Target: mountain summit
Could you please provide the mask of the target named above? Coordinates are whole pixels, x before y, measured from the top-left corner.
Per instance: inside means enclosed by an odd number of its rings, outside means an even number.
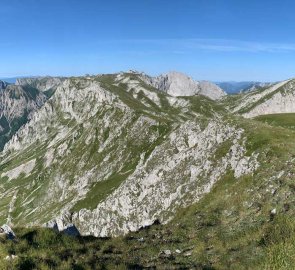
[[[226,94],[220,87],[213,83],[206,81],[196,81],[186,75],[182,73],[173,71],[166,74],[161,75],[157,77],[144,76],[145,81],[154,87],[172,96],[186,96],[203,95],[208,97],[213,100],[217,100],[226,95]]]

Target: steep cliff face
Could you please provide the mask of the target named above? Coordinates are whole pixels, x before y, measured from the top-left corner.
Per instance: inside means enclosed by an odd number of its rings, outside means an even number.
[[[213,100],[217,100],[226,95],[226,93],[218,86],[210,82],[204,81],[195,81],[191,78],[184,74],[177,72],[171,72],[166,74],[155,77],[151,77],[144,75],[142,77],[145,82],[162,91],[172,96],[186,96],[203,95]]]
[[[206,96],[213,100],[218,100],[225,96],[226,96],[226,94],[220,87],[215,84],[208,81],[199,81],[199,86],[200,90],[198,94]]]
[[[95,77],[67,79],[57,88],[54,95],[31,118],[5,146],[1,160],[1,187],[6,191],[1,195],[0,210],[1,220],[24,225],[33,224],[40,225],[56,219],[61,223],[73,222],[82,234],[87,235],[106,236],[123,234],[151,224],[156,220],[167,222],[173,217],[177,209],[197,201],[205,194],[209,192],[213,184],[229,170],[233,170],[236,178],[254,172],[258,166],[256,154],[246,154],[243,130],[227,122],[222,108],[212,101],[202,96],[185,97],[173,97],[146,84],[139,75],[128,73],[114,75],[103,75]]]
[[[50,97],[54,92],[57,88],[57,87],[61,85],[65,78],[61,77],[34,77],[32,78],[18,78],[16,81],[15,85],[19,86],[23,86],[23,87],[36,89],[42,92],[47,96]]]
[[[245,157],[245,150],[242,145],[242,130],[237,130],[218,121],[209,122],[203,131],[195,121],[187,121],[178,127],[172,130],[163,143],[157,146],[146,160],[142,156],[134,171],[129,175],[123,183],[93,210],[84,208],[73,214],[72,220],[84,235],[104,236],[125,234],[130,231],[135,231],[142,227],[152,225],[157,219],[162,223],[168,222],[180,207],[185,207],[197,201],[210,191],[214,183],[229,169],[233,169],[237,178],[242,175],[254,172],[258,165],[256,156]],[[230,141],[228,152],[221,161],[214,156],[218,148]]]
[[[17,130],[31,118],[33,112],[35,111],[43,105],[47,98],[44,94],[36,89],[30,89],[25,87],[13,85],[9,85],[0,91],[0,149],[2,150],[4,145],[17,131]]]
[[[33,113],[41,107],[46,101],[49,98],[53,95],[56,89],[64,80],[63,78],[43,77],[38,78],[25,78],[17,79],[16,84],[8,84],[5,82],[0,81],[0,150],[2,150],[4,146],[9,140],[18,130],[22,126],[28,122],[31,118]]]

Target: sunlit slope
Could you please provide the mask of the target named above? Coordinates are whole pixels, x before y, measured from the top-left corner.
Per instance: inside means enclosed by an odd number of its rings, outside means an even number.
[[[186,97],[172,97],[147,85],[134,73],[119,74],[67,79],[41,109],[32,116],[32,120],[19,131],[5,147],[1,163],[1,188],[5,191],[1,195],[0,209],[2,222],[7,221],[17,225],[41,225],[57,217],[62,223],[74,222],[82,234],[91,234],[101,236],[122,234],[153,223],[157,219],[166,222],[172,218],[176,210],[199,200],[226,172],[227,168],[232,168],[236,178],[253,172],[258,165],[254,151],[246,155],[244,130],[228,123],[228,117],[222,107],[202,96]]]
[[[260,115],[274,114],[285,113],[295,113],[295,88],[294,79],[289,80],[283,81],[269,86],[257,88],[257,89],[243,93],[235,95],[227,96],[222,102],[227,108],[231,113],[239,114],[247,118],[251,118]]]
[[[289,269],[294,263],[295,248],[294,243],[295,222],[294,217],[294,170],[293,161],[295,154],[295,135],[293,130],[277,127],[255,121],[237,118],[232,120],[232,124],[237,123],[244,129],[247,142],[245,146],[249,152],[254,150],[258,155],[259,166],[254,173],[246,174],[238,178],[234,177],[235,171],[228,167],[225,173],[215,184],[211,191],[201,198],[198,202],[187,207],[179,208],[170,222],[164,225],[156,223],[150,227],[116,238],[78,238],[68,237],[62,234],[57,235],[52,230],[38,229],[15,229],[21,241],[13,246],[13,250],[20,258],[12,263],[17,267],[29,263],[37,267],[79,267],[85,269],[92,269],[96,267],[117,268],[141,268],[145,267],[166,269]],[[215,152],[215,157],[224,158],[228,155],[226,143]],[[11,247],[8,243],[2,246],[4,256],[11,251]],[[3,260],[3,265],[7,265],[7,261]]]

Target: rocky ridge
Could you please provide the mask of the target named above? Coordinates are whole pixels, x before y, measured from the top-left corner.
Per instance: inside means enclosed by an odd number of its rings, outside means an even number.
[[[141,75],[127,73],[115,75],[103,75],[94,77],[66,79],[56,90],[54,94],[32,117],[5,146],[2,156],[1,186],[6,192],[1,195],[0,212],[3,220],[18,224],[40,225],[55,219],[64,220],[74,224],[83,235],[107,236],[124,234],[159,220],[164,223],[170,220],[178,208],[199,200],[228,169],[234,170],[236,178],[255,171],[258,166],[256,154],[246,156],[245,141],[242,130],[225,122],[222,110],[213,102],[201,96],[189,97],[172,97],[143,82]],[[219,150],[225,148],[224,155],[216,154]]]
[[[67,262],[69,269],[77,263],[77,257],[82,258],[79,264],[92,269],[96,261],[114,269],[119,262],[121,266],[173,269],[185,268],[200,269],[243,269],[282,269],[272,265],[282,262],[281,258],[292,258],[291,262],[284,265],[293,265],[294,243],[294,171],[295,142],[294,124],[295,114],[262,116],[270,112],[284,112],[285,107],[292,112],[294,81],[290,80],[255,89],[236,95],[224,97],[216,101],[199,94],[191,96],[172,96],[146,82],[143,74],[136,72],[69,78],[60,83],[46,102],[32,113],[31,120],[21,127],[5,146],[0,158],[0,222],[15,226],[15,230],[22,240],[14,245],[17,256],[14,263],[27,263],[29,258],[43,267],[52,266],[52,250],[58,257],[54,265],[62,267],[65,255],[73,258]],[[88,237],[68,238],[63,233],[72,235],[117,236],[122,237],[98,238]],[[41,228],[17,228],[42,225],[63,232],[57,234],[52,230]],[[27,90],[35,87],[24,83]],[[73,253],[74,241],[77,252]],[[251,120],[257,114],[263,114]]]
[[[294,96],[295,90],[294,80],[292,79],[287,80],[262,87],[251,89],[248,91],[237,95],[227,96],[222,102],[227,107],[228,111],[232,113],[239,114],[246,118],[252,118],[261,115],[284,113],[291,113],[295,112],[294,102],[295,102]]]
[[[18,78],[15,83],[15,85],[25,86],[29,86],[39,90],[39,91],[44,92],[53,91],[66,79],[62,77],[34,77],[32,78]]]
[[[62,79],[58,78],[26,79],[18,81],[17,85],[5,88],[14,90],[16,95],[40,87],[34,99],[37,105],[32,110],[29,122],[21,127],[5,146],[1,156],[1,188],[6,191],[0,196],[0,216],[4,222],[20,225],[47,225],[67,229],[74,225],[82,235],[109,236],[117,236],[151,225],[157,220],[163,223],[169,222],[178,210],[198,201],[209,192],[215,183],[230,171],[237,180],[258,170],[260,165],[257,152],[247,150],[247,133],[244,128],[231,121],[227,111],[221,106],[232,97],[224,97],[217,102],[207,98],[208,92],[202,94],[199,84],[181,74],[171,74],[167,77],[161,76],[156,79],[136,72]],[[292,97],[293,81],[289,80],[265,88],[241,94],[226,108],[247,118],[263,113],[279,96],[286,101]],[[44,93],[53,89],[51,99]],[[292,105],[284,107],[291,109]]]
[[[0,93],[0,149],[3,149],[4,145],[17,131],[21,126],[31,119],[33,113],[37,110],[44,104],[47,99],[46,95],[36,89],[31,89],[18,85],[7,85]]]
[[[142,79],[147,83],[160,90],[172,96],[184,96],[203,95],[208,97],[213,100],[217,100],[221,98],[227,94],[220,88],[220,87],[213,83],[206,81],[196,81],[184,74],[177,72],[169,72],[171,73],[164,74],[157,77],[151,77],[144,74],[142,75]]]
[[[10,84],[0,81],[0,90],[1,88],[0,97],[0,150],[2,150],[6,142],[17,132],[19,128],[30,120],[34,112],[43,106],[43,105],[53,94],[58,86],[63,82],[64,78],[40,77],[36,78],[25,78],[17,79],[16,84]]]

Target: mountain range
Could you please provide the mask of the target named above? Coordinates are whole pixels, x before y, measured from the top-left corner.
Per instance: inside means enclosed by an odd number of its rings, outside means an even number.
[[[238,93],[242,91],[246,91],[254,87],[262,87],[267,85],[272,83],[268,82],[248,81],[224,81],[218,82],[202,81],[205,83],[211,83],[218,86],[224,91],[228,94],[233,94]],[[15,84],[18,79],[22,78],[40,78],[43,76],[33,76],[29,77],[25,76],[20,76],[18,77],[12,77],[0,78],[1,81],[6,83]],[[128,71],[132,73],[132,72],[139,73],[139,72],[130,70],[132,71]],[[164,74],[161,76],[166,76],[169,74]],[[169,72],[170,74],[174,72]],[[180,72],[176,72],[174,73],[178,73]],[[184,75],[185,77],[185,74],[181,74]]]
[[[239,262],[259,264],[264,251],[259,242],[271,227],[274,215],[292,216],[294,212],[293,192],[294,131],[290,118],[295,111],[295,81],[291,79],[276,83],[260,85],[235,95],[228,95],[218,86],[210,82],[196,81],[182,73],[172,72],[155,77],[135,71],[79,77],[42,77],[18,79],[15,84],[0,83],[1,146],[0,161],[0,221],[18,227],[56,227],[60,232],[74,226],[82,236],[111,237],[122,237],[149,227],[158,226],[164,231],[171,227],[170,239],[176,232],[185,234],[177,240],[179,246],[192,252],[185,261],[193,267],[195,261],[205,261],[202,267],[209,265],[222,269],[232,260],[233,265],[239,266],[236,249],[245,257]]]

